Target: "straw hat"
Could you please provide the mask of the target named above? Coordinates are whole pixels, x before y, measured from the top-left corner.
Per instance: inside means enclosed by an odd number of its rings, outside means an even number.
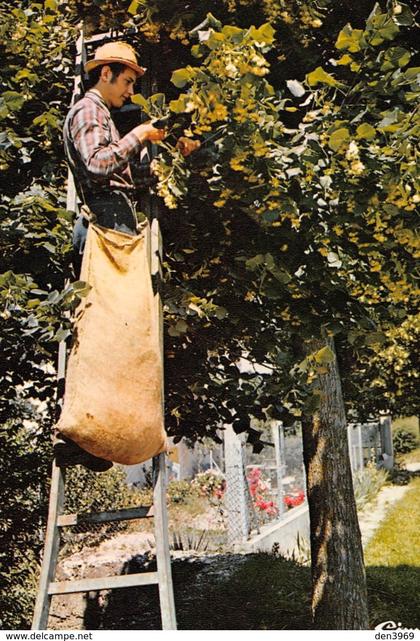
[[[109,42],[97,48],[93,59],[87,62],[84,67],[86,73],[101,65],[115,63],[121,63],[131,68],[140,76],[144,74],[147,68],[141,67],[137,64],[137,58],[135,50],[128,44],[124,42]]]

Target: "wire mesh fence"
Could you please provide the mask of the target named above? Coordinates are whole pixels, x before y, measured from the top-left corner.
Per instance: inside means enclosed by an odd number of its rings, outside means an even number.
[[[261,439],[267,444],[261,452],[254,452],[252,446],[246,444],[243,438],[235,434],[231,428],[226,428],[224,433],[225,443],[225,465],[226,487],[225,507],[226,511],[227,544],[243,543],[253,534],[259,533],[263,526],[280,521],[291,509],[305,503],[305,483],[300,426],[296,425],[286,431],[280,422],[273,422],[262,427]]]
[[[168,462],[168,493],[170,541],[172,549],[178,552],[189,550],[200,551],[218,551],[246,542],[251,536],[259,533],[264,526],[279,522],[291,513],[292,509],[305,503],[305,476],[303,462],[301,428],[299,423],[285,429],[279,421],[257,426],[262,432],[261,439],[268,443],[261,452],[255,453],[244,437],[236,434],[228,427],[223,430],[224,442],[222,447],[210,443],[202,444],[193,449],[189,448]],[[66,512],[98,512],[131,508],[153,503],[152,476],[147,466],[137,470],[115,466],[108,472],[96,475],[80,468],[67,471],[67,487]],[[390,424],[382,420],[365,425],[349,425],[349,450],[353,471],[360,473],[369,460],[378,463],[390,449]],[[153,519],[101,524],[80,524],[62,531],[66,554],[85,546],[96,545],[108,537],[113,537],[127,531],[141,534],[148,533],[153,542]]]

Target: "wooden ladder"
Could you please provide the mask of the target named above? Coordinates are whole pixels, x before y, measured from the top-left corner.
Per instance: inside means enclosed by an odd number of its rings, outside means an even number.
[[[64,514],[65,500],[65,471],[53,462],[48,516],[39,585],[31,629],[42,630],[47,628],[52,595],[78,593],[154,584],[158,584],[162,626],[162,630],[176,630],[176,619],[169,549],[168,520],[166,501],[166,455],[163,453],[153,458],[153,506],[132,508],[98,513]],[[79,580],[56,581],[55,577],[60,545],[60,533],[63,528],[91,524],[100,524],[152,517],[154,518],[157,571]],[[159,287],[161,277],[162,243],[158,220],[159,208],[149,196],[143,204],[144,211],[148,216],[150,223],[147,241],[151,274],[155,287],[156,318],[159,324],[160,344],[163,358],[163,327],[162,308]],[[76,44],[76,70],[72,103],[80,97],[82,68],[85,61],[87,44],[98,44],[111,34],[100,34],[85,41],[82,32]],[[59,347],[57,376],[59,389],[64,389],[66,362],[66,344],[62,342]],[[75,185],[71,174],[69,171],[67,194],[67,209],[77,211]]]
[[[54,463],[52,473],[48,519],[38,593],[35,606],[32,625],[32,630],[43,630],[47,628],[51,599],[53,595],[67,594],[146,585],[157,584],[159,589],[162,630],[176,630],[176,620],[170,562],[166,497],[166,454],[161,454],[153,459],[154,499],[152,507],[140,507],[97,513],[64,514],[65,488],[65,472]],[[151,517],[153,515],[155,523],[155,532],[157,571],[78,580],[55,581],[56,566],[60,547],[60,532],[62,528],[90,524],[99,524]]]

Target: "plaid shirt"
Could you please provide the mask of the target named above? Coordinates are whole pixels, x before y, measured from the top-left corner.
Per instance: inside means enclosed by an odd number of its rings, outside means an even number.
[[[65,151],[69,166],[73,174],[78,195],[83,203],[90,196],[107,193],[105,191],[116,190],[131,191],[134,187],[128,162],[131,156],[142,147],[140,142],[135,134],[131,132],[121,138],[111,117],[109,109],[101,97],[95,91],[89,91],[70,110],[65,121],[63,133]]]

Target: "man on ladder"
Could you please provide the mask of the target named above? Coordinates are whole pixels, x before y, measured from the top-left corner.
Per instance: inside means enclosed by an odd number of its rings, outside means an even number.
[[[109,42],[97,48],[93,59],[85,63],[85,72],[89,74],[90,90],[71,108],[64,125],[64,145],[69,166],[74,178],[77,194],[82,205],[80,214],[75,223],[73,234],[74,266],[77,278],[79,277],[89,219],[94,220],[98,225],[133,235],[137,234],[137,223],[134,200],[134,186],[130,171],[129,162],[147,142],[159,142],[165,138],[166,132],[149,122],[138,125],[121,139],[111,116],[110,109],[122,107],[133,96],[136,80],[145,73],[146,69],[138,64],[135,50],[125,42]],[[54,439],[54,451],[57,464],[62,467],[80,464],[96,472],[101,472],[110,468],[112,463],[87,452],[71,440],[57,433]],[[187,156],[200,146],[199,142],[182,136],[178,141],[178,147],[183,155]]]
[[[166,468],[164,450],[166,442],[163,419],[163,392],[161,322],[161,305],[152,288],[151,274],[159,273],[159,231],[154,218],[148,234],[138,232],[133,199],[134,186],[128,163],[147,141],[157,142],[165,138],[166,132],[148,123],[139,125],[121,139],[111,117],[109,108],[120,107],[133,93],[135,80],[146,71],[138,63],[134,50],[124,42],[109,42],[97,48],[94,58],[86,63],[85,70],[90,76],[91,88],[84,97],[73,105],[65,122],[64,135],[66,153],[83,213],[76,221],[73,238],[77,261],[75,268],[79,272],[86,239],[82,276],[92,287],[77,309],[76,336],[67,366],[64,405],[57,428],[66,431],[71,423],[78,429],[84,420],[91,424],[101,414],[99,437],[92,441],[69,432],[70,439],[57,433],[54,446],[56,459],[53,465],[48,517],[38,593],[34,610],[32,629],[46,629],[52,595],[158,584],[163,629],[177,629],[170,563],[165,477]],[[157,571],[133,574],[60,581],[55,579],[62,527],[124,521],[152,516],[155,524]],[[148,505],[107,512],[65,513],[65,467],[80,464],[94,471],[106,471],[114,461],[125,464],[136,462],[154,457],[153,515]],[[200,146],[198,142],[181,137],[177,146],[185,157]],[[59,361],[59,378],[64,378],[65,347],[62,343]],[[77,42],[77,57],[83,55],[83,37]],[[148,259],[146,238],[150,240],[152,266]],[[99,224],[92,224],[87,237],[88,219]],[[63,415],[72,420],[63,426]],[[81,352],[90,358],[78,360]],[[90,334],[83,333],[88,323]],[[84,366],[80,371],[77,366],[83,361]],[[121,359],[122,347],[127,349]],[[97,316],[102,309],[105,316]],[[132,398],[128,403],[127,391]]]

